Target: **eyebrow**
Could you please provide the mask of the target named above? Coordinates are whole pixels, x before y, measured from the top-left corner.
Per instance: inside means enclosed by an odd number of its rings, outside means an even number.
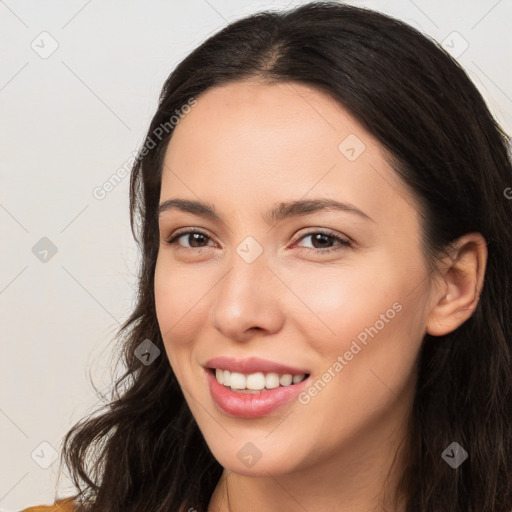
[[[358,215],[363,218],[370,221],[375,222],[371,217],[353,205],[346,203],[340,202],[327,198],[319,198],[321,199],[301,200],[277,203],[264,215],[264,219],[267,223],[272,224],[289,217],[300,216],[322,211],[335,210]],[[159,205],[158,212],[159,217],[165,212],[173,210],[177,210],[222,222],[223,220],[216,210],[213,204],[194,200],[174,198],[166,200]]]

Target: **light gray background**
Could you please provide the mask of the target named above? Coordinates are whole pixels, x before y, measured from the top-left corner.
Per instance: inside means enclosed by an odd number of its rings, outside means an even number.
[[[62,438],[69,428],[100,401],[89,381],[90,374],[99,390],[109,386],[112,350],[113,332],[128,315],[134,303],[138,255],[129,230],[127,177],[101,201],[91,193],[127,162],[141,144],[164,80],[176,64],[204,39],[233,20],[261,9],[298,5],[301,1],[192,0],[188,1],[78,0],[0,0],[1,54],[0,83],[0,229],[1,251],[0,280],[1,347],[0,372],[0,511],[14,511],[34,504],[52,503],[57,496],[72,494],[66,477],[57,481],[58,459],[51,464],[53,449],[59,456]],[[512,133],[512,31],[512,0],[394,0],[348,2],[392,14],[440,41],[446,41],[486,99],[494,115],[508,133]],[[32,249],[44,236],[51,240],[59,252],[35,255]],[[49,56],[53,44],[59,47]]]

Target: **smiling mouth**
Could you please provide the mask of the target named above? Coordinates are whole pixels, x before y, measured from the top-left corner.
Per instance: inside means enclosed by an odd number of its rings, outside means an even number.
[[[309,373],[295,374],[290,373],[282,374],[274,372],[257,372],[248,374],[215,368],[208,369],[215,377],[218,382],[230,390],[238,393],[255,394],[260,394],[275,388],[292,386],[301,382],[309,377]]]

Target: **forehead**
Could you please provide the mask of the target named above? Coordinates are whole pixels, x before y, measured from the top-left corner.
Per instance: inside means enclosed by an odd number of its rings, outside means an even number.
[[[374,137],[337,102],[325,93],[307,85],[293,82],[268,84],[257,82],[235,82],[211,88],[197,98],[197,105],[179,121],[166,151],[162,181],[162,199],[170,195],[196,199],[200,197],[219,204],[226,203],[246,205],[255,200],[259,203],[298,199],[309,195],[344,200],[356,205],[371,216],[387,209],[390,215],[402,215],[404,208],[412,205],[412,198],[388,162],[385,151]],[[401,206],[397,211],[390,209],[392,204]]]
[[[236,150],[243,145],[244,150],[252,146],[258,147],[258,153],[263,157],[272,154],[276,158],[280,155],[291,156],[287,153],[291,148],[294,154],[304,156],[309,149],[322,149],[322,153],[333,149],[338,152],[337,142],[340,136],[357,132],[365,139],[371,138],[339,103],[324,93],[305,84],[290,82],[266,84],[254,81],[240,81],[221,85],[209,89],[197,98],[197,106],[179,122],[172,137],[170,147],[180,142],[186,132],[188,141],[200,148],[210,141],[210,151],[218,140],[222,140],[222,150],[229,148],[233,151],[228,156],[237,156],[242,152]],[[296,146],[299,140],[307,145]],[[207,140],[202,140],[206,132],[209,136]],[[310,157],[321,156],[312,153]],[[193,130],[188,129],[193,124]]]

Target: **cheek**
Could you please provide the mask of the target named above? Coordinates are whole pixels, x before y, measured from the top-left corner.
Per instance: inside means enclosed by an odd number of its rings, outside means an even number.
[[[154,282],[155,304],[157,318],[159,326],[166,349],[190,346],[196,336],[196,331],[200,326],[200,322],[197,322],[197,318],[202,312],[201,298],[207,293],[208,287],[205,283],[205,279],[200,279],[201,272],[188,272],[181,267],[163,258],[159,258],[156,265]]]
[[[168,360],[183,390],[191,390],[190,370],[194,347],[201,327],[201,322],[197,321],[198,315],[204,314],[204,302],[202,306],[200,298],[206,294],[204,279],[199,282],[196,271],[194,276],[189,272],[167,259],[158,257],[155,270],[154,287],[156,315]]]
[[[347,428],[346,435],[353,435],[364,425],[373,425],[384,412],[393,408],[398,397],[413,390],[414,366],[423,337],[422,328],[422,298],[410,293],[411,283],[394,275],[381,273],[367,286],[357,286],[361,281],[347,279],[348,286],[342,289],[326,282],[310,289],[309,299],[324,309],[319,315],[324,323],[334,331],[334,335],[318,321],[316,322],[323,330],[313,334],[306,321],[299,327],[304,334],[309,327],[308,342],[320,356],[316,378],[299,398],[300,403],[317,411],[326,411],[333,424],[337,424],[340,415],[351,414],[343,428]],[[332,432],[332,436],[337,438],[340,432]]]
[[[305,277],[298,279],[295,275],[293,290],[295,294],[314,315],[308,314],[296,315],[296,320],[301,322],[301,332],[311,334],[307,337],[315,346],[316,351],[326,354],[330,352],[341,350],[362,332],[364,338],[365,329],[377,323],[378,327],[389,318],[394,319],[398,306],[394,304],[406,295],[408,280],[381,262],[358,263],[357,267],[350,265],[318,269],[314,272],[305,273]]]

